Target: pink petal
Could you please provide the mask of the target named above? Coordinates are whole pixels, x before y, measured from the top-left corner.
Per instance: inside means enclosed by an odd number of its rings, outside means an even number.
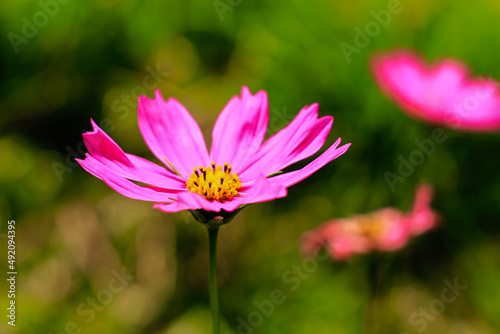
[[[247,204],[263,202],[285,197],[287,195],[287,191],[286,187],[280,184],[270,181],[273,180],[268,178],[262,174],[256,178],[254,183],[250,185],[248,189],[243,197],[235,198],[243,204]],[[224,206],[225,202],[222,207],[228,211],[232,211],[238,207],[230,210],[231,206]]]
[[[371,246],[369,240],[363,236],[353,235],[339,235],[328,243],[326,248],[331,257],[338,261],[345,261],[349,259],[356,254],[363,254],[368,252],[371,250]]]
[[[331,128],[333,121],[333,117],[328,116],[317,119],[318,113],[318,105],[314,104],[308,107],[304,107],[289,125],[271,137],[266,141],[240,174],[243,176],[252,177],[258,174],[270,175],[296,162],[306,158],[316,153],[323,145],[326,140]]]
[[[166,158],[172,164],[183,177],[187,178],[191,175],[193,168],[200,166],[208,166],[210,162],[205,142],[199,126],[182,104],[172,97],[165,102],[158,89],[155,93],[155,99],[153,100],[143,96],[139,96],[139,106],[138,111],[139,127],[145,141],[150,149],[158,159],[167,165]]]
[[[259,91],[253,97],[247,87],[242,87],[241,97],[235,96],[229,101],[219,116],[215,124],[212,135],[212,146],[210,155],[212,159],[217,165],[221,165],[227,162],[233,165],[233,169],[239,173],[243,164],[250,157],[258,150],[265,136],[267,130],[268,120],[268,108],[267,93],[264,91]]]
[[[446,59],[430,65],[426,63],[424,59],[414,52],[404,50],[386,53],[372,58],[372,71],[379,86],[386,95],[395,102],[406,112],[413,117],[435,124],[439,124],[458,129],[473,131],[494,131],[500,129],[500,91],[499,84],[495,81],[482,78],[473,79],[469,77],[469,72],[466,65],[453,59]]]
[[[185,189],[185,181],[178,176],[170,172],[164,168],[151,162],[131,154],[127,154],[101,129],[91,120],[93,131],[84,133],[83,136],[85,144],[90,154],[96,161],[87,162],[87,165],[91,164],[96,165],[99,161],[99,166],[93,169],[101,171],[107,168],[109,172],[115,173],[125,178],[141,182],[158,187],[173,190],[181,190]]]
[[[160,202],[171,202],[176,196],[177,191],[163,189],[151,188],[140,186],[128,180],[115,172],[87,153],[85,160],[75,159],[86,171],[103,180],[106,184],[119,193],[129,198],[147,201]]]
[[[407,51],[402,50],[373,57],[372,62],[372,69],[378,84],[386,95],[393,100],[404,110],[415,117],[423,119],[430,122],[439,122],[441,117],[443,105],[447,103],[448,98],[443,94],[441,86],[446,86],[449,92],[457,88],[460,83],[466,77],[466,70],[455,62],[446,63],[439,67],[429,68],[424,59],[417,54]]]
[[[454,92],[451,98],[446,111],[443,115],[442,123],[447,124],[454,128],[473,131],[495,131],[500,129],[500,90],[497,82],[483,78],[475,80],[470,79]]]
[[[313,230],[314,231],[306,232],[302,237],[303,241],[303,245],[306,250],[315,250],[318,248],[324,247],[327,241],[330,240],[338,235],[343,233],[343,228],[342,228],[344,220],[340,219],[333,219],[324,223]]]
[[[410,229],[405,219],[405,215],[399,210],[392,208],[385,208],[377,211],[372,214],[372,217],[383,222],[381,233],[374,238],[375,246],[378,250],[387,251],[394,251],[402,248],[409,242],[410,236]]]
[[[184,210],[193,210],[202,209],[206,211],[210,211],[219,212],[221,209],[221,203],[214,201],[210,201],[198,194],[189,192],[179,193],[176,197],[176,202],[171,204],[166,204],[158,203],[153,205],[153,207],[165,212],[176,212]]]
[[[270,179],[274,182],[282,184],[286,187],[293,185],[301,181],[309,176],[328,163],[345,153],[351,144],[347,144],[337,149],[337,147],[340,143],[341,139],[340,137],[336,142],[322,154],[320,156],[304,167],[302,169],[273,177]]]
[[[356,215],[354,218],[340,219],[334,219],[327,222],[307,234],[303,242],[303,250],[309,254],[314,253],[320,248],[325,248],[333,259],[340,261],[347,260],[356,254],[361,254],[369,252],[372,247],[370,239],[360,233]]]
[[[430,207],[433,195],[433,190],[431,186],[426,184],[422,184],[417,188],[413,206],[408,218],[408,223],[410,227],[411,233],[414,235],[419,235],[434,227],[438,224],[439,217],[437,213]]]

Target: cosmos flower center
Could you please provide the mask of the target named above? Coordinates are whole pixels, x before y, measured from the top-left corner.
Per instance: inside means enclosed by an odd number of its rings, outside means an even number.
[[[370,238],[376,238],[381,235],[384,231],[386,227],[382,218],[376,215],[372,215],[360,217],[355,221],[357,226],[357,232],[360,234]]]
[[[365,227],[365,231],[364,231],[368,236],[376,238],[377,237],[383,233],[384,229],[384,225],[382,220],[377,218],[372,218],[372,219],[369,224]]]
[[[193,172],[186,183],[186,187],[189,191],[203,196],[210,201],[214,201],[223,202],[229,200],[238,195],[238,189],[242,187],[242,184],[236,173],[231,173],[233,167],[226,162],[223,167],[220,165],[216,166],[215,162],[211,162],[211,166],[205,168],[202,166],[193,169]]]

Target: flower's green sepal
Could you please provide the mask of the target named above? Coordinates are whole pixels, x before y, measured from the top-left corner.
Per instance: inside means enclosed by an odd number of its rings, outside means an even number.
[[[218,212],[206,211],[201,209],[195,210],[189,210],[190,212],[197,221],[210,227],[218,227],[222,225],[227,224],[232,221],[237,214],[245,207],[248,205],[246,204],[241,206],[237,209],[235,211],[229,212],[222,210]]]

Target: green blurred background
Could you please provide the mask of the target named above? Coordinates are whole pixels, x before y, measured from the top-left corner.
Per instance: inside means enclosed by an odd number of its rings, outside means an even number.
[[[318,101],[321,115],[333,115],[336,119],[327,145],[339,137],[353,144],[348,152],[290,190],[287,198],[249,206],[232,223],[221,228],[219,248],[220,300],[224,333],[500,333],[500,213],[499,134],[464,134],[445,129],[446,140],[392,192],[383,173],[397,173],[400,155],[406,159],[418,148],[414,141],[431,138],[433,127],[410,119],[379,93],[370,75],[368,65],[370,54],[400,46],[418,50],[431,60],[448,55],[468,62],[474,74],[500,78],[498,55],[500,51],[500,3],[496,0],[463,1],[441,0],[402,1],[389,23],[347,59],[339,46],[342,42],[355,46],[356,30],[375,20],[372,13],[388,9],[389,1],[263,1],[259,0],[181,1],[43,1],[5,0],[0,3],[0,215],[2,220],[0,270],[7,272],[7,220],[16,220],[17,244],[17,320],[15,329],[7,325],[8,288],[2,278],[0,333],[115,333],[194,334],[210,332],[207,285],[208,257],[205,229],[185,213],[167,214],[151,208],[151,203],[136,201],[121,196],[76,165],[73,159],[85,153],[80,134],[91,129],[90,117],[97,121],[125,151],[156,161],[143,141],[137,127],[136,103],[139,93],[152,97],[155,89],[180,100],[194,115],[208,140],[215,118],[228,100],[247,84],[253,92],[264,88],[269,94],[270,135],[289,123],[303,106]],[[356,258],[344,264],[323,260],[305,262],[298,249],[301,234],[332,218],[367,212],[390,205],[406,211],[412,202],[414,189],[419,182],[430,182],[436,190],[434,205],[444,219],[440,229],[416,238],[403,251]],[[438,305],[446,280],[455,281],[468,287],[439,314],[425,317],[420,312]],[[286,299],[264,315],[257,307],[278,288]],[[122,288],[113,277],[128,272],[134,279],[122,279]],[[242,320],[252,325],[241,327]]]

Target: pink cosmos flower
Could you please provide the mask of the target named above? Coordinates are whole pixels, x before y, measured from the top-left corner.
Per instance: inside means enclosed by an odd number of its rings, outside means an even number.
[[[418,187],[412,208],[409,213],[404,213],[394,208],[384,208],[367,215],[357,215],[343,219],[334,219],[325,223],[314,230],[304,235],[302,248],[304,252],[311,254],[323,247],[327,250],[331,257],[339,261],[347,260],[356,254],[364,254],[374,250],[383,251],[394,251],[403,248],[409,241],[411,237],[419,235],[436,226],[438,222],[438,214],[430,208],[433,189],[425,184]]]
[[[386,96],[397,104],[400,108],[413,117],[433,124],[445,126],[461,130],[483,132],[500,130],[500,84],[494,80],[480,77],[474,78],[470,76],[467,66],[462,62],[452,59],[444,59],[429,65],[419,54],[406,50],[397,50],[373,56],[371,63],[372,72],[378,85]]]
[[[172,97],[165,101],[157,89],[154,100],[143,96],[139,96],[138,117],[139,129],[150,150],[164,165],[159,165],[134,155],[126,153],[92,121],[93,131],[82,134],[88,151],[84,160],[76,159],[84,169],[124,196],[134,199],[155,202],[154,207],[166,212],[175,212],[183,210],[200,210],[205,213],[213,212],[208,219],[222,219],[220,212],[233,212],[245,204],[268,201],[286,196],[287,188],[306,178],[326,164],[346,152],[350,144],[339,147],[340,138],[320,156],[301,169],[283,174],[272,176],[285,168],[316,153],[324,144],[332,126],[333,116],[318,117],[318,104],[304,107],[289,125],[264,141],[269,119],[267,95],[264,90],[252,95],[247,87],[242,87],[241,96],[233,96],[219,116],[212,131],[212,146],[209,153],[199,126],[182,104]]]

